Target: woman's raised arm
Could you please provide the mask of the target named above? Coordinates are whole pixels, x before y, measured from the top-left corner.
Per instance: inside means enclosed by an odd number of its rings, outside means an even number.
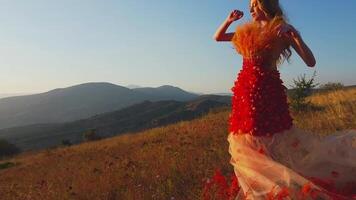
[[[298,31],[291,25],[287,24],[286,23],[279,31],[281,32],[277,33],[286,36],[286,38],[288,42],[295,50],[303,60],[306,64],[306,65],[310,67],[314,67],[316,65],[316,61],[314,56],[312,52],[308,46],[306,45]]]
[[[308,46],[305,43],[299,34],[295,37],[291,43],[292,46],[299,55],[303,60],[306,64],[306,65],[310,67],[314,67],[316,65],[316,61],[314,56],[312,52]]]
[[[241,18],[243,16],[243,12],[237,10],[233,10],[226,19],[220,26],[217,30],[215,34],[214,35],[214,39],[217,41],[231,41],[234,35],[234,33],[226,33],[226,31],[231,24],[232,23],[237,20]]]

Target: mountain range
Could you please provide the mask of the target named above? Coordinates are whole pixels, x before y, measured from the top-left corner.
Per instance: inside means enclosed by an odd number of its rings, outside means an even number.
[[[96,115],[86,119],[77,120],[72,122],[59,123],[37,124],[11,128],[4,129],[0,130],[0,137],[14,144],[22,150],[35,150],[48,148],[60,145],[62,141],[66,140],[73,144],[81,143],[84,139],[83,134],[88,131],[95,130],[95,134],[101,138],[105,138],[110,137],[124,133],[132,133],[155,127],[161,126],[178,122],[184,120],[190,120],[201,116],[208,113],[211,109],[230,106],[231,97],[227,96],[205,95],[207,96],[201,96],[191,101],[185,102],[171,100],[167,100],[154,102],[150,101],[146,101],[112,112]]]
[[[44,93],[20,96],[0,98],[0,129],[42,123],[60,123],[72,121],[80,119],[84,119],[94,115],[114,111],[142,102],[146,100],[151,101],[171,100],[182,101],[188,101],[200,96],[185,91],[177,87],[165,85],[156,88],[148,87],[134,88],[130,89],[125,87],[109,83],[101,82],[95,83],[87,83],[65,88],[59,88]]]
[[[231,96],[212,95],[200,95],[188,92],[174,86],[164,85],[156,88],[150,87],[143,87],[132,85],[129,88],[109,83],[100,82],[98,83],[87,83],[65,88],[59,88],[44,93],[11,97],[4,98],[0,99],[0,138],[5,139],[14,144],[23,150],[43,149],[59,145],[64,139],[73,143],[79,143],[83,141],[83,133],[89,131],[94,130],[101,137],[109,137],[127,132],[135,132],[150,128],[164,125],[176,122],[182,120],[190,120],[206,113],[213,108],[230,105],[231,101]]]

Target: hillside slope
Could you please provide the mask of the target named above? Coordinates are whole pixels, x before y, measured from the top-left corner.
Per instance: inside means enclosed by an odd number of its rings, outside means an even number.
[[[98,115],[88,118],[66,123],[44,124],[37,124],[0,130],[0,138],[5,139],[14,144],[22,150],[33,150],[49,148],[60,145],[63,140],[71,141],[70,143],[75,144],[83,142],[83,133],[94,129],[97,136],[104,138],[110,137],[127,132],[138,132],[147,129],[174,123],[184,120],[190,120],[206,114],[209,110],[214,108],[229,105],[229,103],[222,103],[230,101],[230,97],[222,96],[203,96],[191,101],[185,102],[171,100],[159,101],[156,102],[146,101],[115,111]]]
[[[211,113],[201,118],[159,128],[155,128],[135,135],[124,135],[100,141],[86,143],[70,147],[54,149],[35,153],[29,153],[18,156],[8,161],[18,164],[16,166],[0,170],[0,195],[7,199],[21,199],[27,196],[31,199],[132,199],[169,199],[172,195],[177,199],[198,199],[202,178],[210,176],[214,167],[224,166],[229,170],[227,148],[227,142],[225,138],[227,125],[226,120],[228,110],[217,113]]]
[[[229,162],[227,135],[227,121],[230,110],[228,106],[197,119],[181,122],[163,127],[154,128],[134,135],[123,135],[101,141],[86,143],[70,147],[23,154],[10,159],[1,161],[3,167],[7,161],[16,165],[0,170],[0,196],[6,199],[49,199],[53,200],[66,199],[184,199],[200,199],[203,181],[212,176],[215,169],[220,168],[225,175],[233,173],[233,169]],[[356,128],[356,90],[332,92],[311,97],[311,101],[321,109],[299,113],[292,113],[296,123],[299,127],[325,134],[341,129]]]

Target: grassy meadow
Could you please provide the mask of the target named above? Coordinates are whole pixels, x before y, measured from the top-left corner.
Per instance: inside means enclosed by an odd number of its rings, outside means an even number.
[[[60,200],[73,199],[77,200],[98,199],[108,200],[121,199],[200,199],[204,182],[207,178],[212,177],[216,168],[220,169],[225,176],[233,173],[233,169],[229,162],[230,156],[228,152],[227,132],[227,122],[230,111],[228,107],[213,110],[208,114],[200,118],[144,131],[138,134],[127,134],[115,137],[68,147],[64,147],[35,152],[28,152],[0,161],[0,166],[5,166],[0,169],[0,199],[42,200]],[[341,129],[356,129],[356,89],[341,90],[315,94],[308,99],[318,108],[302,112],[292,112],[295,124],[299,127],[325,135]]]

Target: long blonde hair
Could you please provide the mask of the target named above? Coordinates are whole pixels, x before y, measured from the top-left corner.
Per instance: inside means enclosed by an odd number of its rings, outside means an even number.
[[[283,12],[283,11],[279,3],[279,0],[257,0],[257,6],[264,12],[265,16],[266,16],[271,19],[278,18],[282,19],[283,24],[284,23],[287,23],[288,20],[287,19]],[[289,47],[282,51],[282,60],[285,59],[289,62],[289,60],[292,54],[290,47]]]

